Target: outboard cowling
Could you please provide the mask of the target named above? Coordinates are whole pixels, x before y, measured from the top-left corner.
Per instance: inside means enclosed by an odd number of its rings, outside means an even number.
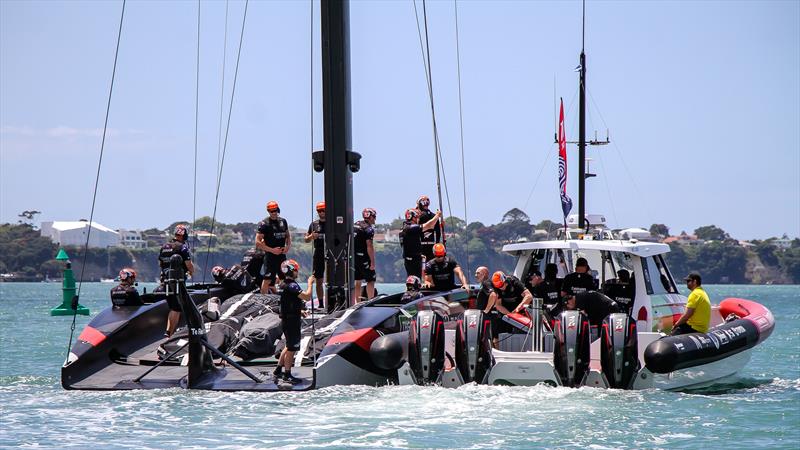
[[[455,351],[456,364],[464,382],[474,382],[482,383],[485,376],[492,364],[490,320],[484,318],[482,310],[472,309],[465,311],[463,319],[459,320],[456,332]]]
[[[621,389],[629,389],[634,377],[639,368],[637,330],[636,323],[625,313],[614,313],[606,317],[602,322],[600,335],[601,341],[601,363],[603,372],[609,384],[609,387]]]
[[[419,312],[411,324],[409,335],[408,361],[418,383],[423,384],[437,382],[444,367],[445,349],[445,334],[443,318],[436,312],[429,310]]]
[[[581,385],[589,369],[590,359],[590,332],[588,316],[579,311],[563,311],[555,321],[554,331],[555,335],[554,364],[561,378],[562,384],[569,387],[576,387]]]

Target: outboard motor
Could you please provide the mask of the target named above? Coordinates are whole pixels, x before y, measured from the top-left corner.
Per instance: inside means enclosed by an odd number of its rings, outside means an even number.
[[[601,358],[602,370],[611,388],[629,389],[635,375],[639,368],[637,330],[636,323],[625,313],[613,313],[604,319],[601,328]]]
[[[492,364],[490,320],[485,319],[482,310],[470,309],[465,312],[463,319],[458,321],[458,327],[456,331],[455,352],[456,363],[464,382],[476,382],[481,383]]]
[[[590,358],[590,330],[588,317],[582,312],[575,310],[561,312],[555,322],[554,331],[555,335],[554,364],[561,378],[562,384],[569,387],[577,387],[583,384],[585,377],[589,370]]]
[[[443,318],[436,312],[429,310],[419,312],[411,324],[409,335],[409,364],[416,379],[419,384],[433,383],[437,382],[444,367],[445,349],[445,334]]]

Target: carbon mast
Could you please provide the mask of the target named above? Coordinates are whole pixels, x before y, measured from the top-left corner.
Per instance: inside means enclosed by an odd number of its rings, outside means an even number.
[[[325,228],[326,265],[327,279],[326,290],[328,299],[327,306],[329,311],[347,306],[352,285],[352,251],[353,219],[352,174],[360,169],[360,154],[352,151],[351,125],[350,69],[349,16],[349,0],[321,0],[322,85],[324,150],[313,153],[314,171],[324,172],[324,186],[327,217]]]

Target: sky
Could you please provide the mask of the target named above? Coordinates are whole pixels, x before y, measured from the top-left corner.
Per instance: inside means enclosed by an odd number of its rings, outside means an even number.
[[[664,223],[676,234],[714,223],[738,239],[800,236],[800,1],[587,1],[586,10],[588,133],[612,139],[608,146],[589,148],[590,170],[599,175],[587,182],[587,212],[604,214],[613,229]],[[129,1],[126,6],[94,218],[110,228],[156,228],[214,213],[217,172],[229,109],[231,113],[216,215],[223,223],[258,222],[268,200],[277,200],[289,223],[303,228],[312,218],[314,202],[323,199],[322,175],[312,173],[310,152],[323,149],[318,2],[250,1],[232,107],[230,101],[245,2],[217,0],[201,2],[199,83],[196,87],[197,1]],[[577,67],[581,44],[581,3],[577,1],[460,1],[427,2],[429,41],[436,114],[450,204],[444,211],[472,221],[494,224],[511,208],[522,208],[534,221],[560,219],[554,97],[564,98],[567,139],[577,141]],[[41,210],[35,221],[82,219],[90,215],[122,2],[118,1],[0,1],[0,222],[17,222],[20,211]],[[354,175],[354,210],[376,207],[379,222],[390,222],[425,193],[438,205],[431,113],[413,1],[352,1],[351,6],[352,148],[363,155],[361,171]],[[569,146],[569,193],[577,203],[577,146]],[[195,103],[198,99],[197,193],[194,201]]]

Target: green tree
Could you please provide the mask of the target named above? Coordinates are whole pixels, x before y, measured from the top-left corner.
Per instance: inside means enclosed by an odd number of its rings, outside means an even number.
[[[655,237],[665,237],[669,236],[669,229],[666,225],[662,224],[652,224],[649,229],[650,234]]]
[[[706,240],[723,241],[731,237],[723,230],[719,228],[714,225],[709,225],[698,228],[693,233],[700,239]]]

